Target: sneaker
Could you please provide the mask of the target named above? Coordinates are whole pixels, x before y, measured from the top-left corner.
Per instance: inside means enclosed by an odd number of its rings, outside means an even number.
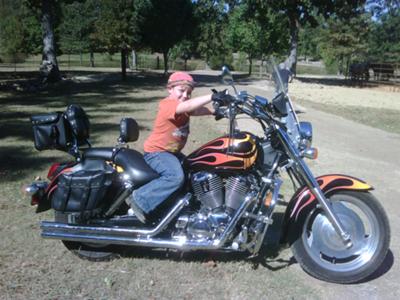
[[[132,196],[126,201],[131,208],[128,211],[128,215],[135,215],[140,222],[145,223],[146,223],[146,219],[145,214],[141,208],[136,204]]]

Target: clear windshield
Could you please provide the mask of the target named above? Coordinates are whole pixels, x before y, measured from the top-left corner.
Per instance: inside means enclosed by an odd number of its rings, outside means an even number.
[[[268,84],[273,87],[275,94],[282,93],[287,94],[288,92],[288,84],[289,80],[292,75],[291,71],[286,67],[284,63],[277,65],[274,58],[269,58],[271,59],[267,60],[266,67],[267,79],[269,82]]]
[[[287,112],[287,115],[281,118],[281,121],[286,124],[288,131],[289,136],[290,136],[295,144],[297,144],[299,137],[299,121],[296,114],[291,100],[288,92],[288,83],[292,76],[292,72],[286,67],[285,63],[276,64],[275,60],[272,58],[267,61],[266,67],[267,77],[267,83],[273,90],[273,94],[272,99],[273,99],[283,93],[284,97],[279,98],[286,102],[283,105],[287,108],[283,109]]]

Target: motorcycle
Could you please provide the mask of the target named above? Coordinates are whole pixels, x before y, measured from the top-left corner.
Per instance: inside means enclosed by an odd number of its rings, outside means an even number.
[[[136,189],[159,176],[146,164],[141,153],[129,147],[128,143],[138,140],[139,126],[133,118],[121,119],[118,143],[115,147],[92,147],[89,142],[90,122],[81,106],[71,105],[63,112],[31,116],[36,149],[56,149],[70,153],[75,159],[61,163],[55,163],[50,167],[46,181],[35,181],[26,188],[32,204],[37,206],[37,212],[54,209],[55,221],[41,221],[41,237],[60,240],[66,247],[81,258],[97,261],[114,258],[118,247],[131,246],[170,249],[184,252],[200,250],[205,251],[243,252],[252,257],[261,256],[260,249],[274,219],[274,213],[283,181],[281,174],[286,171],[297,190],[288,202],[281,228],[281,242],[289,244],[296,260],[307,273],[321,280],[339,283],[351,283],[363,281],[378,269],[386,257],[390,240],[390,229],[387,215],[381,205],[371,192],[373,186],[353,176],[332,174],[314,177],[304,159],[317,159],[317,149],[312,146],[312,124],[299,121],[287,90],[287,82],[283,82],[278,67],[273,64],[268,81],[275,86],[275,95],[270,99],[237,90],[228,68],[223,68],[222,78],[232,91],[213,103],[216,113],[216,119],[225,118],[229,119],[229,134],[217,138],[200,147],[182,160],[186,178],[185,185],[158,208],[144,224],[128,213],[125,201]],[[260,123],[263,133],[260,137],[237,128],[236,119],[241,113]]]

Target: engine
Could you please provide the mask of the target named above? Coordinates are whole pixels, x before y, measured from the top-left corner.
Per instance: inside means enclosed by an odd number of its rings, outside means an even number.
[[[210,239],[223,232],[226,226],[237,209],[239,208],[247,194],[254,184],[255,179],[251,175],[245,176],[234,176],[226,178],[222,178],[215,173],[203,172],[198,172],[193,174],[191,182],[194,196],[199,207],[196,211],[190,214],[180,216],[176,224],[176,228],[180,231],[176,236],[185,236],[191,239],[200,240]]]

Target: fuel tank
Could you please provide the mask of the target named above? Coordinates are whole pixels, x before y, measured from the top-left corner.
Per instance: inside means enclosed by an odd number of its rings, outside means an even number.
[[[241,171],[245,171],[252,167],[256,161],[258,153],[255,138],[253,135],[247,132],[238,132],[234,134],[233,138],[229,138],[229,135],[222,136],[211,141],[196,150],[186,157],[185,163],[185,167],[191,171],[204,171],[220,173],[229,173]]]

